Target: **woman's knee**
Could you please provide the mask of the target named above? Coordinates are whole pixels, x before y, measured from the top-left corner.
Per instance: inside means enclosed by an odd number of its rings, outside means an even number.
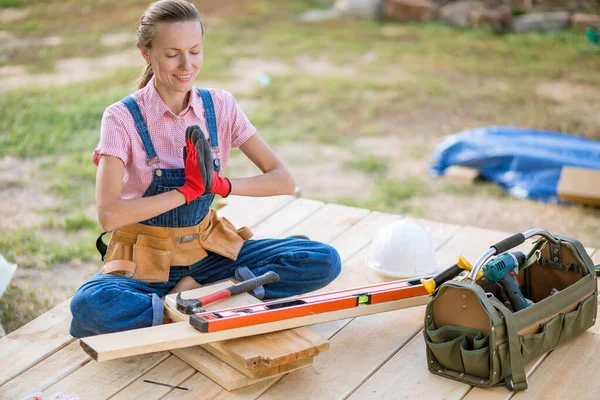
[[[153,325],[154,316],[153,307],[155,302],[152,296],[127,288],[121,287],[117,284],[106,282],[90,281],[79,288],[71,300],[70,307],[73,317],[70,332],[73,337],[83,337],[98,334],[109,333]]]
[[[313,268],[313,273],[319,276],[320,280],[328,283],[334,280],[341,273],[341,260],[338,251],[333,247],[327,244],[319,242],[312,241],[310,242],[306,242],[308,256],[307,261]]]

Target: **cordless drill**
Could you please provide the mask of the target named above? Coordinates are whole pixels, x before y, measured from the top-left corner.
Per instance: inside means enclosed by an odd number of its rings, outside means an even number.
[[[530,300],[526,299],[521,292],[517,278],[518,270],[519,266],[525,262],[526,258],[525,254],[521,252],[505,252],[495,257],[482,267],[483,276],[492,282],[502,282],[509,299],[515,311],[519,311],[533,304]]]

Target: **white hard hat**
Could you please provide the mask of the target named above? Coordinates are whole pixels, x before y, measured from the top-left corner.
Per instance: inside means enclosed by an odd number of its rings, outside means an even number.
[[[368,266],[377,272],[381,274],[397,278],[407,278],[432,274],[436,269],[435,255],[432,240],[426,228],[411,218],[404,218],[387,225],[377,233],[371,245],[367,260]]]

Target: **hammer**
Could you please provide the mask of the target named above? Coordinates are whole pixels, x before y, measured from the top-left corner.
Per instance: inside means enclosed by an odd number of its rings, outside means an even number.
[[[269,271],[262,275],[230,286],[217,292],[194,299],[182,299],[180,291],[177,296],[176,300],[177,306],[177,310],[186,314],[193,314],[200,313],[205,311],[203,307],[209,304],[229,297],[236,294],[248,292],[266,284],[278,282],[279,278],[278,274],[272,271]]]

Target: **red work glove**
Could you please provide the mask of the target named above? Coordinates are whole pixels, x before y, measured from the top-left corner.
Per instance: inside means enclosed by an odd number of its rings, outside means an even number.
[[[184,149],[185,173],[186,179],[185,185],[177,189],[185,195],[187,204],[207,190],[211,193],[226,197],[231,193],[231,182],[226,178],[220,177],[213,168],[212,157],[209,144],[204,134],[199,126],[195,125],[187,128],[186,133],[186,146]],[[202,192],[196,196],[196,190],[200,190],[200,183]]]
[[[208,189],[212,193],[217,194],[224,198],[228,196],[231,192],[231,183],[228,178],[224,178],[219,176],[216,171],[212,170],[212,186]]]
[[[191,126],[186,129],[186,145],[183,152],[184,163],[185,181],[183,186],[177,188],[185,197],[187,204],[199,197],[205,192],[206,182],[207,178],[212,181],[212,175],[207,167],[208,162],[208,167],[212,168],[210,165],[211,161],[210,148],[207,156],[204,152],[199,156],[196,144],[199,137],[205,137],[199,127],[195,126]]]

